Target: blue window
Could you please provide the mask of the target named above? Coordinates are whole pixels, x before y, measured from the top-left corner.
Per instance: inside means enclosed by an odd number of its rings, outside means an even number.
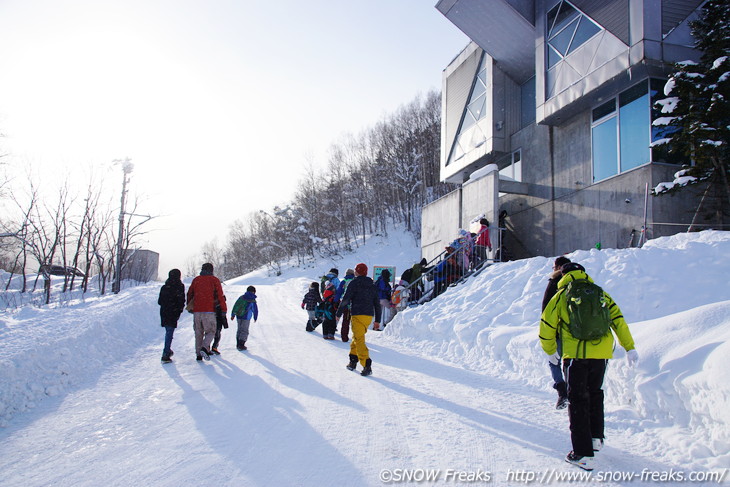
[[[591,127],[592,141],[593,181],[596,182],[643,165],[652,161],[673,162],[666,154],[666,150],[661,145],[650,150],[650,143],[667,136],[667,127],[653,127],[651,121],[662,115],[652,104],[658,96],[662,83],[658,80],[646,80],[623,92],[616,97],[595,108],[592,112],[592,123]]]

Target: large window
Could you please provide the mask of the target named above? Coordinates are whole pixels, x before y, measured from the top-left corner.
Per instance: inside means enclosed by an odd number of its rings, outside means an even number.
[[[482,120],[486,117],[487,105],[487,92],[486,67],[487,57],[483,52],[480,62],[472,87],[472,90],[468,102],[462,115],[461,125],[449,158],[447,164],[460,159],[468,152],[482,145],[486,142],[487,138],[479,123]]]
[[[511,157],[510,164],[499,171],[500,175],[506,177],[515,181],[522,182],[522,166],[521,149],[518,149],[511,153]]]
[[[535,122],[536,116],[536,78],[534,76],[520,86],[521,94],[521,123],[520,127],[523,128]]]
[[[588,17],[576,9],[573,5],[566,1],[561,1],[547,13],[547,62],[548,70],[596,34],[602,29]]]
[[[662,132],[651,125],[651,120],[658,115],[656,110],[652,110],[651,102],[655,97],[656,88],[661,82],[657,80],[645,80],[592,110],[592,141],[593,181],[599,181],[645,164],[652,160],[656,161],[671,162],[660,156],[660,149],[650,150],[650,143],[662,137]],[[652,89],[650,94],[650,84]]]

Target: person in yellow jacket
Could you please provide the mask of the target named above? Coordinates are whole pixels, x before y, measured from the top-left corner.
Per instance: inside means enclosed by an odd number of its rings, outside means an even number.
[[[570,321],[566,296],[566,288],[570,282],[581,279],[593,282],[582,265],[573,262],[563,265],[561,271],[563,276],[558,283],[558,290],[542,312],[539,335],[543,350],[548,354],[552,363],[557,364],[562,360],[564,372],[568,386],[570,430],[573,449],[566,457],[566,461],[587,470],[593,470],[594,453],[600,450],[603,445],[604,433],[604,397],[602,387],[608,359],[613,358],[614,340],[614,333],[623,348],[627,350],[627,357],[630,365],[636,365],[638,358],[631,333],[619,307],[604,290],[603,297],[610,313],[611,322],[609,331],[601,338],[591,341],[581,341],[572,336],[568,325]],[[562,341],[562,357],[557,352],[557,334]]]

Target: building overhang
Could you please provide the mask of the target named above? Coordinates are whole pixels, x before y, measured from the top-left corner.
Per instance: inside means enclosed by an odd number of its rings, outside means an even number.
[[[483,49],[497,62],[501,69],[517,82],[521,84],[534,75],[535,57],[534,1],[516,0],[491,0],[487,2],[483,0],[440,0],[435,6],[443,15]]]

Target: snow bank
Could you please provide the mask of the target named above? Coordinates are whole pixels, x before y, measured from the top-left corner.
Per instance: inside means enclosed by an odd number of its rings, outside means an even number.
[[[730,323],[730,295],[726,279],[730,272],[730,232],[704,231],[651,240],[642,248],[577,251],[567,256],[583,264],[588,272],[619,304],[631,328],[640,357],[637,370],[629,369],[624,359],[625,351],[618,346],[606,377],[606,408],[642,427],[668,428],[666,434],[681,428],[687,446],[672,449],[678,463],[689,457],[711,459],[711,464],[730,461],[730,414],[726,406],[730,401]],[[449,289],[431,304],[399,313],[384,333],[389,341],[401,343],[428,356],[439,358],[482,373],[509,379],[550,391],[551,382],[546,359],[537,338],[541,301],[554,258],[537,257],[492,266],[466,283]]]
[[[24,307],[14,313],[4,312],[0,321],[0,337],[4,350],[0,363],[0,427],[16,414],[35,407],[46,396],[57,396],[76,386],[93,383],[107,364],[125,360],[137,348],[148,345],[152,339],[159,341],[159,308],[156,301],[159,282],[125,290],[118,295],[87,299],[83,302],[68,303],[61,307]]]

